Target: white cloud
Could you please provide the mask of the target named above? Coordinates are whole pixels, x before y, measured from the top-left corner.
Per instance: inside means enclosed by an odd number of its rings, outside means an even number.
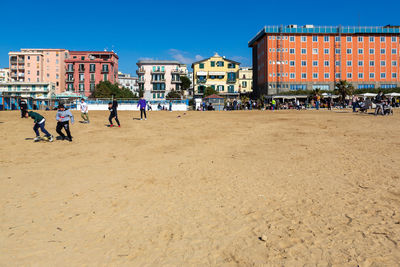
[[[193,62],[198,61],[203,59],[204,58],[200,55],[196,55],[193,57],[188,53],[190,52],[183,51],[176,49],[169,49],[168,52],[172,58],[184,64],[191,65]]]

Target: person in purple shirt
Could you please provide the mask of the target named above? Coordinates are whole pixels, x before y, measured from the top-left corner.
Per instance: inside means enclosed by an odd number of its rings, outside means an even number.
[[[140,116],[141,116],[140,120],[143,120],[143,113],[146,121],[147,120],[146,111],[147,102],[146,101],[142,96],[141,99],[139,101],[137,106],[139,107],[140,105]]]

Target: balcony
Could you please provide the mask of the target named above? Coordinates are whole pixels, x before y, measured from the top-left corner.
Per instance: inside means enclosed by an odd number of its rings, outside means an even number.
[[[101,72],[104,73],[108,73],[109,71],[109,69],[102,69]]]
[[[12,65],[11,68],[11,70],[17,70],[17,66],[16,65]]]
[[[158,69],[156,70],[152,70],[151,73],[154,74],[161,74],[165,73],[165,70]]]
[[[170,71],[172,72],[170,73],[175,74],[177,74],[184,73],[178,69],[174,69]]]
[[[68,78],[67,77],[66,82],[74,82],[74,78]]]
[[[69,68],[65,71],[68,73],[73,73],[74,71],[74,69],[73,68]]]
[[[176,84],[182,83],[181,80],[177,80],[175,79],[174,81],[174,78],[171,82],[171,83]]]
[[[208,81],[205,79],[197,79],[197,83],[200,84],[204,84]]]
[[[85,69],[83,68],[79,68],[79,72],[85,72]]]
[[[25,69],[24,66],[19,66],[18,69],[20,70],[24,70]]]
[[[24,59],[19,59],[18,62],[20,64],[24,64],[25,63]]]
[[[235,79],[229,79],[228,78],[227,83],[236,83],[237,80]]]
[[[165,81],[165,77],[164,79],[156,80],[151,80],[151,83],[164,83]]]
[[[90,68],[90,73],[94,73],[95,72],[95,68]]]
[[[141,80],[137,80],[137,82],[143,84],[141,83],[145,83],[145,79],[139,79]]]
[[[143,68],[139,68],[136,72],[138,75],[141,74],[145,74],[145,69]]]

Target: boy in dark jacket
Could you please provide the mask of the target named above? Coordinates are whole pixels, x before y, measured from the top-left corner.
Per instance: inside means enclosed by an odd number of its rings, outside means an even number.
[[[120,127],[120,123],[118,119],[117,111],[117,107],[118,107],[117,101],[114,100],[113,102],[109,102],[108,107],[108,108],[110,112],[109,120],[110,124],[110,127],[114,127],[112,120],[114,118],[118,125],[118,127]]]
[[[53,137],[45,128],[45,118],[41,115],[35,112],[31,111],[30,111],[24,115],[27,117],[31,117],[34,121],[34,125],[33,129],[36,134],[36,136],[34,140],[36,142],[40,141],[41,137],[40,139],[39,128],[43,132],[48,139],[48,141],[52,142],[53,141]]]

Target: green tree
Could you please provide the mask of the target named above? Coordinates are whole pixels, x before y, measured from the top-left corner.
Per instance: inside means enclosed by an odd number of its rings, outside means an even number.
[[[206,97],[213,94],[217,94],[218,96],[218,93],[214,88],[210,87],[206,87],[204,91],[204,97]]]
[[[355,94],[354,93],[354,89],[353,85],[345,80],[341,80],[335,84],[335,94],[336,94],[340,95],[342,103],[343,103],[344,105],[346,96]]]
[[[177,91],[173,90],[171,91],[166,95],[166,99],[181,99],[181,94]]]
[[[112,98],[112,97],[121,99],[122,98],[134,98],[134,94],[129,89],[124,87],[120,88],[119,88],[118,84],[113,84],[108,81],[103,81],[96,85],[96,87],[91,96],[91,98]]]
[[[190,88],[191,84],[191,83],[190,79],[186,76],[180,76],[180,79],[182,83],[181,84],[181,88],[182,90],[186,90]]]

